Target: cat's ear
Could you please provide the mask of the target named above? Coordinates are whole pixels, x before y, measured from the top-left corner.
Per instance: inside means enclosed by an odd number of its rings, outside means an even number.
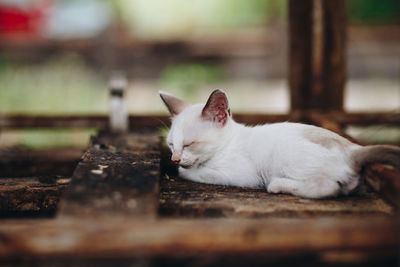
[[[214,122],[215,122],[218,127],[223,127],[226,123],[231,115],[231,114],[228,101],[226,94],[222,91],[218,89],[215,89],[211,94],[202,112],[202,118],[206,120],[210,120]]]
[[[181,112],[187,107],[188,107],[188,104],[182,100],[165,92],[161,91],[159,91],[159,94],[161,98],[167,107],[171,115],[173,116],[177,115]]]

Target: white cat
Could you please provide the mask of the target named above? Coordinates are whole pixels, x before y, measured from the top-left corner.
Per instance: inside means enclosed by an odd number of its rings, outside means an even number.
[[[183,101],[169,94],[160,91],[160,95],[172,115],[172,125],[167,137],[167,142],[172,152],[172,161],[180,166],[179,171],[181,177],[193,181],[204,183],[255,188],[266,188],[269,193],[286,193],[309,198],[320,198],[331,197],[352,192],[359,185],[361,168],[368,163],[379,162],[392,164],[400,168],[400,147],[381,145],[364,147],[353,143],[342,137],[328,130],[314,126],[297,123],[276,123],[253,127],[248,127],[235,122],[232,118],[226,94],[220,90],[215,90],[210,96],[206,104],[189,105]]]

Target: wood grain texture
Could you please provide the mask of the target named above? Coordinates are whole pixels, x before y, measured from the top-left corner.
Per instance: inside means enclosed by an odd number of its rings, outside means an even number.
[[[148,220],[139,220],[133,217],[124,217],[116,216],[102,219],[90,218],[80,220],[70,217],[52,220],[4,221],[0,226],[0,258],[22,255],[40,257],[111,257],[115,258],[141,256],[159,256],[178,257],[200,255],[211,253],[215,254],[232,253],[236,254],[261,253],[265,255],[272,255],[276,253],[292,253],[323,252],[331,250],[348,250],[369,251],[388,250],[396,246],[398,229],[394,221],[387,218],[379,218],[371,217],[367,220],[358,218],[339,218],[301,219],[273,218],[253,220],[245,219],[207,219],[185,220],[180,219]]]
[[[160,188],[160,215],[168,217],[201,218],[203,217],[214,218],[226,217],[231,218],[264,218],[268,217],[303,218],[313,217],[317,218],[324,217],[349,217],[358,218],[378,215],[392,217],[395,212],[394,208],[383,200],[381,196],[373,192],[360,192],[351,196],[329,199],[320,200],[306,199],[290,195],[282,194],[275,195],[267,193],[266,190],[211,185],[195,183],[177,178],[166,174],[161,181]]]
[[[144,216],[155,217],[157,212],[158,198],[159,158],[159,148],[160,140],[157,133],[134,133],[117,135],[103,134],[98,138],[93,138],[90,147],[83,156],[74,172],[70,186],[60,205],[59,216],[114,216],[119,213],[128,216]]]
[[[13,178],[0,178],[0,217],[4,217],[51,216],[55,214],[62,194],[66,189],[71,179],[67,177],[46,176],[41,177]]]

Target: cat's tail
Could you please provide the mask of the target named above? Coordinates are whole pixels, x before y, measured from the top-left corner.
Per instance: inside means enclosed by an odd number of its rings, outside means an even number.
[[[357,172],[361,170],[362,167],[368,164],[374,163],[378,163],[389,164],[400,169],[400,147],[388,145],[373,145],[371,146],[362,146],[355,149],[352,153],[350,158],[352,161],[354,168]]]

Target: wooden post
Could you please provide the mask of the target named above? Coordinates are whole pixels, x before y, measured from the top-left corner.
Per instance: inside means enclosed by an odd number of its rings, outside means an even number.
[[[291,93],[291,107],[293,111],[298,110],[303,110],[317,109],[327,111],[341,111],[343,108],[343,94],[346,77],[346,66],[345,62],[346,51],[345,47],[346,17],[345,0],[328,1],[320,0],[304,0],[302,1],[290,0],[289,9],[290,52],[289,73],[289,81]]]

